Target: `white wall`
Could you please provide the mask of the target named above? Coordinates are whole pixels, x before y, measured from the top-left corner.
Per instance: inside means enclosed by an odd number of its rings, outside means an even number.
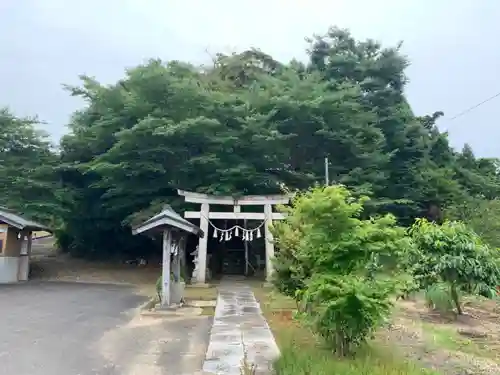
[[[19,257],[4,257],[0,256],[0,284],[5,283],[13,283],[18,282],[19,262]]]

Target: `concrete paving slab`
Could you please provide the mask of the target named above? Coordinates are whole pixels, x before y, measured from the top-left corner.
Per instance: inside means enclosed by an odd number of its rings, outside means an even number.
[[[248,362],[257,365],[257,374],[268,374],[273,361],[279,356],[279,351],[273,336],[250,287],[239,284],[226,285],[222,284],[219,288],[219,292],[212,329],[210,335],[210,340],[203,367],[204,375],[239,375],[243,359],[246,353]]]

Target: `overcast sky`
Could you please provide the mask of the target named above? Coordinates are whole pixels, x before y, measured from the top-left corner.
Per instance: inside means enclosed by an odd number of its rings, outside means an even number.
[[[188,60],[195,63],[208,62],[208,52],[240,50],[250,47],[258,47],[282,61],[287,61],[293,57],[304,58],[304,37],[325,32],[330,25],[349,28],[357,38],[377,38],[388,46],[404,40],[404,51],[413,63],[408,71],[410,82],[407,88],[409,100],[418,115],[441,110],[446,114],[439,127],[449,130],[453,145],[460,148],[465,141],[471,145],[478,156],[500,156],[500,130],[497,124],[500,112],[500,97],[454,120],[449,120],[464,110],[500,92],[500,50],[497,39],[500,34],[500,1],[496,0],[273,0],[41,0],[0,0],[0,106],[8,106],[20,115],[37,115],[48,124],[44,127],[56,140],[66,132],[67,117],[82,104],[62,90],[62,83],[77,84],[77,75],[84,73],[110,83],[123,75],[124,68],[136,65],[149,58]]]

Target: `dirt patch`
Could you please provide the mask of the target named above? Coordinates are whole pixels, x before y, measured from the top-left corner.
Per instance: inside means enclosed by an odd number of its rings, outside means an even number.
[[[477,305],[472,302],[466,304],[464,316],[444,315],[427,310],[423,301],[405,301],[399,303],[392,325],[378,333],[377,338],[380,342],[397,347],[407,358],[418,361],[428,368],[433,369],[444,375],[471,375],[496,374],[500,373],[500,316],[494,314],[495,309],[491,304],[488,311],[484,305]]]
[[[150,296],[155,295],[155,287],[156,281],[161,272],[161,267],[158,265],[147,265],[143,266],[106,262],[92,262],[80,259],[72,258],[65,254],[61,255],[53,253],[31,257],[30,279],[69,281],[109,283],[125,283],[134,285],[139,293],[145,295]]]
[[[144,265],[135,263],[129,264],[122,262],[99,262],[73,258],[66,254],[60,254],[54,249],[53,239],[45,238],[34,243],[33,252],[30,262],[30,278],[41,280],[74,281],[96,283],[123,283],[135,286],[137,293],[150,297],[156,296],[156,282],[162,271],[161,266],[158,261],[151,261]],[[187,285],[184,294],[187,305],[192,301],[214,302],[217,298],[217,289],[215,285],[207,285],[200,287],[193,285]],[[206,315],[213,315],[208,308]]]
[[[500,373],[500,366],[492,360],[478,357],[463,352],[450,350],[436,346],[428,340],[426,333],[420,328],[415,326],[411,321],[398,320],[387,329],[380,332],[377,336],[380,342],[392,347],[396,346],[406,358],[419,362],[427,368],[435,370],[444,375],[481,375],[496,374]]]

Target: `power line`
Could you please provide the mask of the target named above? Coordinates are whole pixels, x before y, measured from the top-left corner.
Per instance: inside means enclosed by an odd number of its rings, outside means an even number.
[[[468,113],[486,103],[500,96],[500,92],[498,92],[498,93],[492,96],[473,106],[468,108],[465,110],[459,113],[450,119],[448,120],[450,121],[454,120]]]

